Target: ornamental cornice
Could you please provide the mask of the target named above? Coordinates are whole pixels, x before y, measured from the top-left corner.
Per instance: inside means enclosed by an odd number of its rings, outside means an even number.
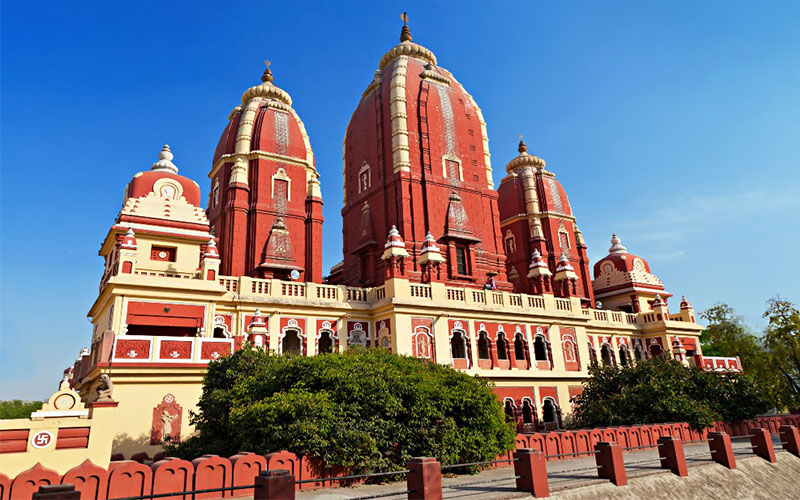
[[[525,152],[512,159],[506,166],[506,171],[509,173],[528,167],[533,167],[539,169],[545,169],[545,161],[537,156]]]
[[[317,174],[315,167],[308,161],[289,156],[283,155],[277,153],[258,150],[254,150],[249,152],[241,154],[231,153],[220,156],[207,177],[213,178],[222,166],[226,163],[234,162],[238,159],[249,160],[261,159],[272,160],[277,162],[298,165],[303,167],[307,170]]]
[[[380,70],[383,70],[390,62],[399,57],[404,56],[408,56],[423,60],[431,63],[435,66],[437,62],[435,55],[428,49],[420,45],[410,41],[404,41],[392,48],[383,55],[380,60],[379,65]]]
[[[264,83],[254,86],[245,91],[242,96],[242,105],[246,105],[251,100],[257,97],[277,100],[291,107],[292,102],[291,98],[287,92],[280,88],[269,82],[264,82]]]

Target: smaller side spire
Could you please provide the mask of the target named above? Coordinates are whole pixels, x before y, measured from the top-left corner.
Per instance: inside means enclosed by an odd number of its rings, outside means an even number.
[[[609,250],[609,254],[623,253],[627,252],[627,248],[621,244],[621,239],[614,233],[612,236],[611,241],[612,245]]]
[[[401,42],[412,42],[412,36],[410,30],[408,26],[408,16],[406,12],[405,12],[400,16],[403,21],[403,26],[401,30],[401,34],[400,39]]]
[[[171,152],[169,145],[164,145],[164,146],[158,155],[159,160],[151,165],[151,170],[156,171],[168,171],[177,174],[178,170],[177,166],[171,161],[175,157]]]

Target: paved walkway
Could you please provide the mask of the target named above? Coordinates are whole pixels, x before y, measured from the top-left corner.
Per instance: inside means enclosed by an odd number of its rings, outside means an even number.
[[[514,474],[512,466],[482,471],[474,475],[455,475],[443,474],[443,499],[492,500],[519,498],[530,498],[530,494],[523,493],[516,490]],[[548,476],[551,492],[599,483],[608,482],[598,478],[596,464],[594,457],[552,461],[548,462]],[[403,500],[407,498],[405,481],[385,484],[373,484],[298,492],[296,499],[301,500],[343,500],[374,496],[390,500]],[[631,478],[666,471],[661,469],[657,449],[624,452],[627,476]],[[684,449],[688,467],[712,462],[707,443],[687,444]],[[748,438],[732,438],[734,452],[737,457],[754,456]],[[773,445],[777,451],[782,449],[779,437],[773,434]]]

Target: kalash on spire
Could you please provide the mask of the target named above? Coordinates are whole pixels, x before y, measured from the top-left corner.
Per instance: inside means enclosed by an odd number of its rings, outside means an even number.
[[[407,16],[404,12],[399,44],[389,49],[379,60],[378,69],[363,94],[346,130],[344,144],[343,262],[332,269],[331,281],[357,286],[379,285],[390,276],[402,276],[413,282],[443,282],[448,284],[482,288],[490,283],[493,288],[509,291],[513,286],[507,281],[505,259],[498,215],[497,196],[493,184],[486,126],[480,109],[472,97],[450,72],[440,67],[433,51],[413,41]],[[382,241],[394,225],[402,237],[409,253],[402,270],[392,269],[394,260],[383,259]],[[445,262],[422,258],[429,232],[441,250]]]

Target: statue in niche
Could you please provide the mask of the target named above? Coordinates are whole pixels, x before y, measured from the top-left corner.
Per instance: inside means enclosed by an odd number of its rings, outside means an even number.
[[[170,437],[172,429],[172,422],[180,416],[175,414],[170,414],[166,408],[162,410],[161,421],[161,442],[165,444],[171,441]]]
[[[182,422],[182,407],[178,404],[174,395],[170,394],[166,394],[160,403],[153,408],[153,414],[151,428],[151,436],[150,445],[156,445],[180,442]]]
[[[113,391],[113,384],[110,379],[109,375],[104,373],[99,376],[100,384],[97,388],[97,396],[98,396],[96,401],[101,402],[106,402],[113,401],[112,397]]]

